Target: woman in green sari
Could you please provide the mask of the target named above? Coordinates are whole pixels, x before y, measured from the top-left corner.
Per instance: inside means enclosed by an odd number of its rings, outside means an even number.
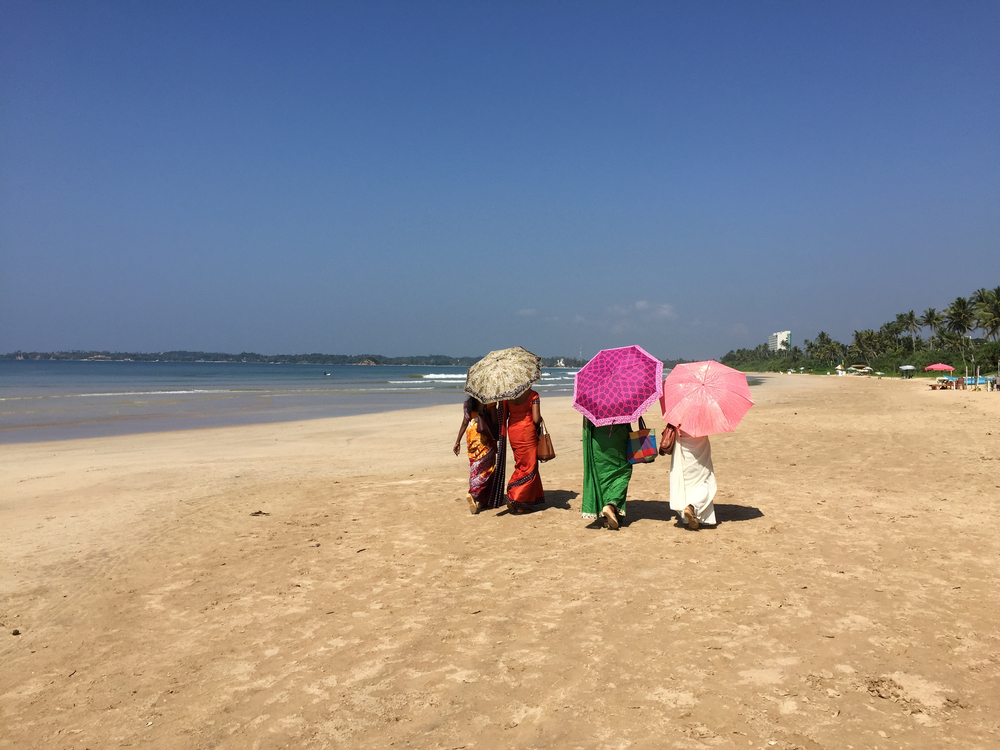
[[[626,450],[631,426],[627,424],[597,427],[585,417],[583,421],[583,448],[584,474],[582,516],[588,520],[603,517],[610,529],[619,529],[619,516],[625,517],[627,491],[632,472],[632,465],[627,461]]]

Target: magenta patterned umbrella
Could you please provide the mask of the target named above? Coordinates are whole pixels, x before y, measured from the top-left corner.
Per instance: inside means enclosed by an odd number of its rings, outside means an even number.
[[[631,423],[638,420],[648,407],[662,395],[662,379],[663,363],[637,345],[601,351],[576,374],[573,407],[597,426]]]

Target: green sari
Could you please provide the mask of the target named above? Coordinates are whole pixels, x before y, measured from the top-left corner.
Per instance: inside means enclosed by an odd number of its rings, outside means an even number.
[[[626,447],[631,426],[627,424],[599,427],[594,426],[587,418],[583,419],[583,452],[584,472],[582,516],[589,519],[598,518],[605,504],[613,506],[620,517],[625,515],[627,491],[633,468],[626,458]]]

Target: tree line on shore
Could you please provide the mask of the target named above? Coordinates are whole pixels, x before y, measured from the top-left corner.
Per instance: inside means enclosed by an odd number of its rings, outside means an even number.
[[[978,365],[991,371],[1000,359],[1000,286],[993,289],[981,288],[968,297],[959,297],[941,311],[931,307],[918,314],[913,310],[899,314],[878,329],[855,330],[850,343],[840,343],[821,330],[813,340],[805,339],[801,347],[771,351],[765,343],[753,349],[740,349],[729,352],[720,360],[725,364],[747,371],[782,371],[799,368],[812,372],[831,369],[837,365],[867,365],[878,371],[897,372],[900,365],[912,365],[922,371],[927,364],[942,362],[958,369],[968,367],[972,370]]]

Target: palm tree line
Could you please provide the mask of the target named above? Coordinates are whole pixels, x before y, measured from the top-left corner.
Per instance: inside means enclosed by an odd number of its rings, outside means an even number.
[[[994,362],[1000,354],[1000,286],[993,289],[980,288],[968,297],[959,297],[941,311],[931,306],[918,315],[914,310],[898,314],[878,329],[855,330],[851,343],[840,343],[822,331],[812,340],[803,340],[803,346],[771,353],[765,343],[755,348],[732,351],[722,358],[723,363],[753,369],[782,369],[795,363],[799,366],[808,366],[813,363],[821,368],[839,363],[892,367],[901,359],[940,359],[956,366],[959,360],[965,365]],[[812,360],[803,364],[799,360]]]

